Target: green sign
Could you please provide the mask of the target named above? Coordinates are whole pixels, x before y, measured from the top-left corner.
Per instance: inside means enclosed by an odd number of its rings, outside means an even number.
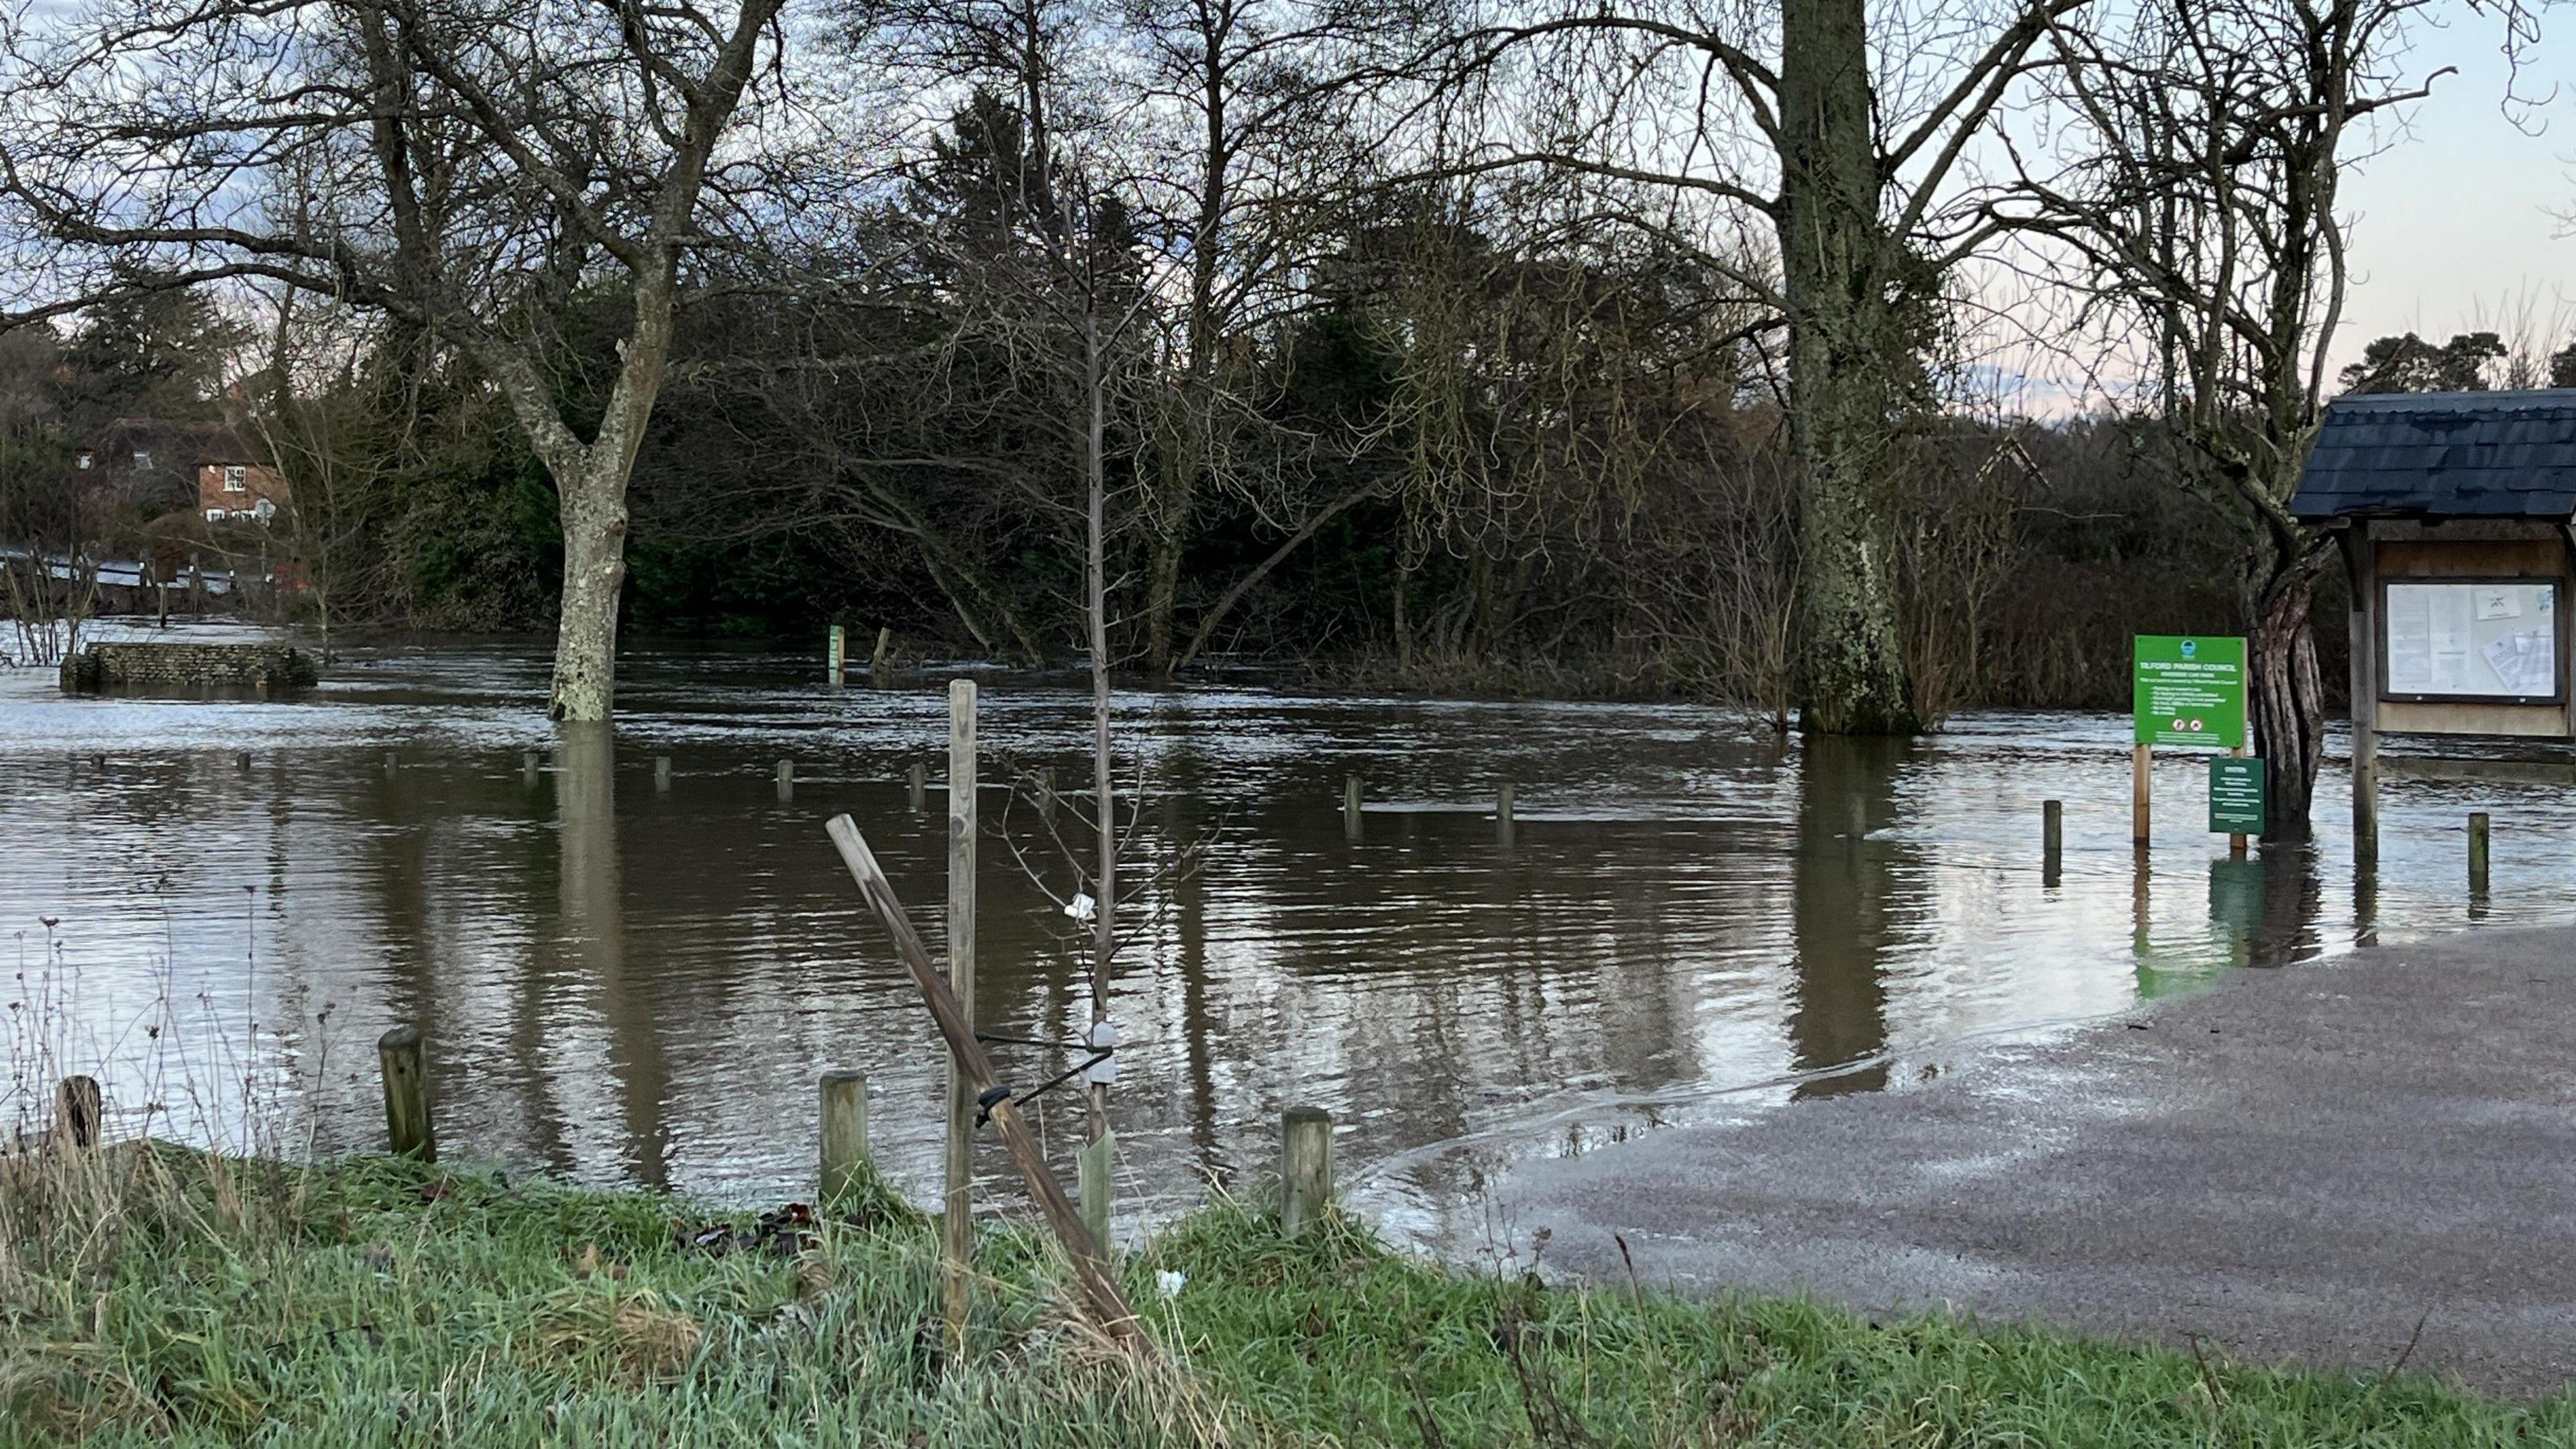
[[[2241,747],[2245,742],[2245,640],[2239,637],[2135,636],[2133,681],[2134,737],[2137,743],[2228,748]]]
[[[2232,834],[2259,834],[2264,830],[2266,809],[2264,762],[2256,758],[2219,757],[2209,760],[2209,832]]]

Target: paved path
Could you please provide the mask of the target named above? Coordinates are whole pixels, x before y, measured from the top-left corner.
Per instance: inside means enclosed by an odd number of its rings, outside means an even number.
[[[1614,1233],[1625,1237],[1642,1277],[1689,1291],[1803,1289],[1868,1310],[1948,1305],[1988,1321],[2033,1318],[2114,1336],[2203,1341],[2240,1360],[2296,1359],[2378,1372],[2396,1361],[2423,1322],[2408,1364],[2499,1394],[2546,1397],[2576,1378],[2576,932],[2494,931],[2237,976],[2226,988],[2141,1009],[2053,1045],[1993,1051],[1921,1090],[1797,1101],[1738,1125],[1668,1130],[1578,1158],[1527,1162],[1497,1185],[1520,1239],[1548,1227],[1547,1271],[1625,1282]]]

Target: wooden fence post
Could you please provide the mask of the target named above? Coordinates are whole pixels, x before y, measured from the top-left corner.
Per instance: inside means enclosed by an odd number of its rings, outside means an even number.
[[[949,984],[970,1033],[975,1021],[978,812],[977,688],[972,680],[954,680],[949,690],[948,919]],[[950,1053],[942,1234],[943,1320],[951,1353],[963,1355],[970,1311],[974,1238],[972,1150],[978,1092],[960,1056]],[[913,810],[923,808],[923,765],[914,763],[911,782]]]
[[[1280,1219],[1282,1234],[1294,1238],[1329,1209],[1332,1203],[1331,1120],[1327,1112],[1313,1107],[1293,1107],[1284,1112],[1281,1159],[1282,1189]]]
[[[916,760],[909,766],[907,774],[908,806],[913,813],[920,813],[926,806],[927,768],[925,763]]]
[[[778,798],[783,801],[792,798],[794,783],[794,766],[791,760],[782,759],[775,764],[775,784]]]
[[[656,756],[654,762],[654,785],[657,792],[666,793],[670,790],[672,778],[672,762],[669,756]]]
[[[819,1083],[820,1127],[820,1173],[819,1202],[827,1207],[845,1198],[869,1161],[867,1138],[866,1078],[861,1072],[836,1069],[822,1074]]]
[[[837,689],[844,686],[846,651],[846,641],[844,625],[834,624],[829,627],[827,650],[827,677],[830,686]]]
[[[95,1078],[83,1074],[63,1078],[58,1086],[57,1103],[58,1140],[74,1150],[99,1147],[103,1134],[103,1098],[100,1085]]]
[[[421,1032],[413,1026],[396,1026],[380,1036],[379,1049],[390,1152],[399,1156],[413,1156],[424,1162],[435,1161],[436,1152],[425,1073],[425,1051]]]
[[[2142,849],[2149,844],[2151,836],[2152,768],[2152,747],[2144,742],[2133,745],[2133,845]]]
[[[2487,812],[2475,812],[2468,816],[2468,884],[2472,897],[2482,897],[2488,893],[2489,871],[2490,818]]]
[[[541,764],[540,752],[534,750],[522,751],[521,770],[522,784],[526,787],[533,787],[539,783]]]
[[[2053,799],[2043,801],[2043,884],[2052,887],[2059,883],[2061,873],[2063,830],[2063,807],[2061,801]]]
[[[1498,832],[1505,844],[1511,840],[1515,821],[1515,788],[1511,781],[1498,783],[1496,795],[1496,807]]]
[[[1343,811],[1346,839],[1355,842],[1361,839],[1362,780],[1360,776],[1354,774],[1346,777],[1344,793]]]

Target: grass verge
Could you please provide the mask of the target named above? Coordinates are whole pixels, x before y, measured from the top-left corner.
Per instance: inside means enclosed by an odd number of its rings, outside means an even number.
[[[369,1159],[306,1168],[131,1146],[104,1153],[0,1162],[0,1443],[1082,1446],[1253,1444],[1611,1446],[2451,1446],[2576,1444],[2576,1397],[2527,1408],[2479,1399],[2426,1380],[2288,1372],[1924,1317],[1880,1325],[1808,1302],[1747,1299],[1698,1304],[1663,1295],[1461,1275],[1387,1250],[1347,1221],[1290,1243],[1263,1214],[1223,1201],[1175,1225],[1126,1265],[1168,1366],[1131,1374],[1059,1309],[1054,1258],[1023,1231],[988,1233],[971,1361],[941,1362],[933,1230],[889,1192],[873,1191],[836,1222],[711,1216],[682,1201]]]

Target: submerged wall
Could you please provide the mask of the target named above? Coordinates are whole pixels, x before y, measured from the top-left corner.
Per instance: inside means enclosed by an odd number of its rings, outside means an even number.
[[[319,677],[310,655],[281,644],[128,643],[91,645],[62,663],[59,684],[66,693],[92,693],[121,689],[153,689],[216,686],[272,690],[313,685]]]

